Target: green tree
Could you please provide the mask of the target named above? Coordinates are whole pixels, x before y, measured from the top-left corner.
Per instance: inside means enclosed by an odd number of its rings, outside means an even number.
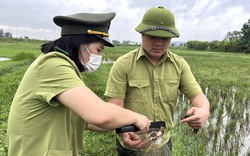
[[[240,31],[235,31],[231,32],[229,31],[226,36],[225,39],[225,40],[230,41],[237,40],[241,38],[242,36],[242,32]]]
[[[120,41],[116,40],[112,40],[112,43],[115,45],[120,45],[121,44]]]
[[[187,44],[187,48],[189,49],[202,50],[206,50],[208,48],[209,44],[209,42],[205,41],[198,41],[194,40],[196,41],[188,41]]]
[[[127,41],[125,40],[121,42],[123,43],[121,44],[125,45],[129,45],[130,41],[128,39]]]
[[[220,41],[216,40],[212,41],[209,43],[209,45],[210,49],[214,51],[220,51]]]
[[[12,38],[12,34],[10,32],[6,32],[5,35],[6,38]]]
[[[244,50],[244,52],[249,53],[250,53],[250,19],[248,19],[248,22],[244,24],[241,30],[243,35],[242,34],[241,40],[242,46],[245,47]]]
[[[4,37],[3,29],[0,29],[0,37]]]

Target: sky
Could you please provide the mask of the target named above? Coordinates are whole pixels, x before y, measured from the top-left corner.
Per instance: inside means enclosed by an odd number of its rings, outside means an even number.
[[[175,17],[176,26],[180,33],[180,37],[172,40],[185,42],[192,40],[206,41],[223,40],[229,31],[240,31],[242,27],[250,18],[250,0],[53,0],[49,1],[45,0],[0,0],[0,28],[5,32],[10,32],[13,37],[22,37],[27,36],[32,39],[51,40],[59,38],[61,29],[53,23],[53,17],[59,15],[63,16],[82,12],[99,13],[116,12],[116,17],[112,20],[109,32],[111,41],[112,40],[139,42],[141,41],[141,35],[135,31],[135,27],[140,23],[145,12],[154,7],[162,6],[172,12]]]

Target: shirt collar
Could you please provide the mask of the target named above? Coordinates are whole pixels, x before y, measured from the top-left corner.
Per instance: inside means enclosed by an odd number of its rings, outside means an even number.
[[[174,62],[173,61],[170,55],[169,56],[169,51],[167,50],[164,54],[160,61],[161,62],[163,62],[166,61],[169,57],[170,61]],[[144,56],[147,57],[147,55],[145,51],[142,46],[139,48],[139,52],[138,55],[136,59],[137,61],[140,57]]]
[[[174,63],[173,58],[170,54],[170,53],[169,49],[166,53],[166,59],[169,58],[172,63],[173,61]]]
[[[139,51],[136,59],[137,61],[140,57],[145,56],[146,56],[146,52],[144,50],[142,46],[137,50]]]

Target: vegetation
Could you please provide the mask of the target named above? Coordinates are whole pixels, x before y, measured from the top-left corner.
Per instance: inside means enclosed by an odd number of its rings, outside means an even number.
[[[4,33],[3,29],[0,29],[0,38],[12,38],[12,34],[9,32]]]
[[[211,115],[205,127],[198,132],[198,134],[194,134],[192,129],[185,124],[181,125],[177,123],[185,114],[190,105],[188,100],[180,93],[177,104],[174,123],[175,127],[171,129],[173,145],[173,155],[212,156],[222,156],[227,155],[231,156],[240,155],[250,155],[250,144],[245,144],[244,139],[250,136],[250,76],[250,55],[241,53],[230,53],[210,51],[204,51],[192,50],[185,48],[171,47],[171,51],[185,58],[190,65],[195,76],[211,103]],[[0,62],[0,104],[0,156],[7,156],[6,133],[7,121],[9,109],[12,99],[24,73],[36,56],[40,55],[40,45],[45,41],[9,40],[0,40],[0,57],[7,57],[13,59],[10,61],[4,61]],[[92,156],[96,155],[105,156],[116,156],[115,132],[97,132],[85,131],[84,142],[85,140],[84,156]],[[113,64],[103,64],[95,73],[82,73],[85,84],[104,100],[107,100],[104,94],[105,87],[109,71]],[[114,60],[119,56],[138,46],[117,46],[114,48],[105,47],[103,56],[105,60]]]
[[[191,49],[201,50],[205,50],[210,48],[210,50],[215,51],[233,52],[250,53],[250,18],[247,23],[246,23],[242,26],[241,31],[238,31],[228,32],[224,40],[220,41],[216,40],[210,42],[204,41],[188,41],[187,43],[187,47]]]

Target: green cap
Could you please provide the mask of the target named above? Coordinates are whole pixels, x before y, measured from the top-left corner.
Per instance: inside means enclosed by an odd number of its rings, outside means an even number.
[[[172,38],[179,37],[180,35],[176,27],[175,26],[175,19],[172,13],[168,10],[161,6],[157,8],[155,8],[149,9],[144,15],[142,20],[140,24],[135,28],[135,30],[142,34],[144,34],[155,37],[168,38]]]
[[[53,20],[55,24],[61,27],[61,36],[69,35],[82,34],[92,34],[105,41],[105,45],[107,46],[114,47],[114,46],[111,42],[108,37],[109,37],[108,31],[110,26],[111,20],[116,16],[115,12],[111,12],[109,13],[82,13],[74,14],[66,16],[54,16]]]

